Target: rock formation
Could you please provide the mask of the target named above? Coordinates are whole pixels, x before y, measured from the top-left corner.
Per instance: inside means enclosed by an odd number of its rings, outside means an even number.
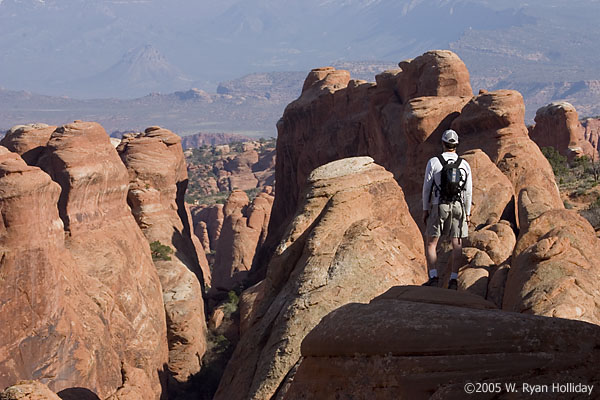
[[[154,264],[160,278],[167,321],[167,332],[169,340],[169,359],[168,368],[176,382],[183,383],[200,370],[201,360],[206,350],[206,327],[202,284],[206,276],[211,278],[203,248],[197,249],[192,240],[193,235],[183,197],[187,183],[187,174],[179,137],[170,131],[154,127],[147,129],[144,134],[126,135],[118,148],[122,160],[128,170],[130,183],[128,197],[132,212],[137,222],[152,247],[168,246],[172,254],[159,254],[154,257]],[[199,255],[205,265],[202,269]]]
[[[597,150],[584,136],[584,130],[579,120],[578,113],[570,103],[564,102],[550,104],[537,110],[535,118],[535,124],[530,132],[530,137],[537,143],[540,148],[545,147],[553,147],[570,160],[576,157],[584,155],[592,158]]]
[[[523,382],[531,385],[574,382],[596,387],[600,382],[600,376],[596,366],[600,359],[600,327],[583,322],[504,312],[492,310],[476,296],[434,288],[410,287],[395,288],[367,304],[348,304],[330,313],[307,335],[302,344],[303,359],[287,392],[279,397],[287,400],[314,398],[343,398],[347,397],[389,399],[465,399],[465,384],[472,383],[500,386],[500,390],[494,389],[494,398],[529,399],[532,394],[523,389]],[[588,394],[564,393],[549,390],[543,396],[550,399],[577,398],[588,398]],[[518,392],[509,393],[504,383],[516,383]]]
[[[191,210],[194,227],[194,231],[197,237],[202,238],[207,234],[209,241],[209,247],[204,247],[205,252],[216,251],[218,240],[220,236],[224,219],[223,204],[215,204],[210,206],[205,205],[197,206],[192,206]],[[205,226],[201,225],[202,222]]]
[[[596,118],[588,118],[582,121],[582,125],[584,129],[584,139],[589,142],[596,151],[600,151],[600,119]],[[597,159],[600,159],[598,156]]]
[[[411,60],[400,63],[401,69],[383,72],[376,77],[377,84],[351,80],[348,71],[337,71],[330,67],[313,70],[307,77],[301,96],[287,107],[278,125],[276,180],[276,192],[267,247],[272,251],[294,213],[300,200],[300,193],[308,175],[314,168],[337,159],[368,154],[378,163],[393,173],[403,189],[410,209],[417,221],[421,220],[420,194],[425,162],[439,151],[441,134],[459,114],[472,95],[468,72],[464,64],[454,53],[447,51],[433,51]]]
[[[514,251],[514,258],[506,284],[503,308],[507,310],[556,317],[582,320],[596,324],[600,324],[600,247],[600,243],[589,223],[575,212],[568,210],[553,210],[545,213],[534,221],[527,232],[521,236]]]
[[[14,126],[10,129],[2,140],[0,140],[0,144],[13,152],[18,153],[22,157],[24,161],[30,165],[35,164],[43,149],[45,147],[56,127],[40,123],[35,124],[21,125]]]
[[[384,72],[376,77],[376,83],[351,80],[349,73],[328,67],[313,70],[306,79],[301,96],[287,107],[278,125],[276,193],[266,244],[255,265],[262,269],[255,277],[259,283],[242,294],[240,306],[241,339],[222,381],[216,398],[282,398],[295,372],[295,363],[299,359],[298,342],[323,314],[304,315],[304,311],[323,306],[323,299],[314,300],[313,294],[331,287],[333,279],[316,279],[313,274],[330,277],[333,259],[345,253],[332,240],[349,235],[326,224],[347,220],[341,214],[354,202],[331,201],[340,195],[312,197],[317,184],[313,175],[333,161],[367,154],[392,173],[401,188],[408,207],[386,207],[381,200],[376,207],[395,210],[385,220],[387,225],[394,218],[422,221],[421,190],[425,164],[429,158],[439,153],[441,132],[450,127],[460,135],[459,153],[471,163],[475,180],[473,224],[465,244],[458,282],[462,291],[468,291],[488,300],[487,304],[507,310],[549,316],[559,316],[597,323],[596,306],[600,300],[600,292],[594,289],[600,266],[595,235],[588,223],[564,209],[550,165],[529,135],[524,119],[525,110],[522,97],[517,91],[503,90],[472,95],[466,68],[457,56],[448,51],[435,51],[399,64],[402,69]],[[557,322],[487,310],[485,314],[464,316],[476,325],[505,319],[533,331],[537,325],[549,331]],[[544,370],[544,379],[557,376],[563,358],[577,342],[572,340],[552,356],[556,363]],[[394,379],[398,374],[377,374],[355,382],[378,386],[382,379]],[[425,273],[419,276],[409,260],[396,263],[404,273],[415,273],[413,280],[425,280]],[[595,344],[586,342],[569,361],[575,366]],[[551,337],[531,350],[542,353],[553,346]],[[404,340],[420,340],[413,331],[403,334],[403,341],[388,338],[400,346]],[[486,337],[471,337],[473,346],[487,346]],[[448,252],[442,248],[438,268],[444,270]],[[354,347],[368,348],[369,338],[360,336]],[[378,246],[377,259],[395,253]],[[372,318],[383,320],[384,306],[373,312]],[[442,306],[424,312],[436,315],[447,312]],[[522,354],[524,362],[540,363],[540,354],[526,361],[527,354]],[[568,321],[561,332],[582,324]],[[315,395],[300,390],[297,398],[309,398]],[[583,374],[596,361],[586,358]],[[369,333],[365,320],[355,328]],[[461,357],[473,357],[477,354],[459,351]],[[347,176],[352,176],[352,166],[344,165]],[[450,348],[445,356],[450,360],[456,353]],[[356,365],[362,370],[386,370]],[[310,372],[304,372],[316,381],[324,382]],[[343,190],[344,196],[352,197],[353,190]],[[363,206],[353,208],[355,213],[364,212]],[[499,367],[508,375],[507,363]],[[363,257],[341,247],[356,258]],[[410,243],[421,237],[415,232]],[[342,293],[348,284],[339,284]],[[312,209],[312,204],[328,204]],[[362,287],[370,286],[364,277]],[[590,284],[577,284],[582,279]]]
[[[248,291],[255,294],[243,297],[243,334],[223,377],[215,399],[269,399],[287,382],[300,358],[300,342],[324,315],[344,304],[354,301],[367,301],[396,284],[421,283],[425,278],[424,267],[423,246],[417,226],[409,215],[402,191],[390,174],[367,157],[336,161],[316,169],[310,175],[302,196],[303,202],[289,225],[268,267],[266,279]]]
[[[56,394],[51,391],[44,385],[37,381],[22,381],[6,389],[0,393],[0,400],[62,400]]]
[[[222,227],[220,231],[213,268],[214,274],[212,284],[212,289],[227,291],[239,287],[247,277],[252,265],[256,251],[263,243],[266,237],[273,197],[264,193],[259,194],[250,205],[247,194],[240,190],[234,190],[223,207],[224,217]]]
[[[119,251],[118,243],[104,242],[101,237],[90,238],[88,251],[75,253],[80,244],[74,241],[91,232],[75,227],[73,236],[65,238],[63,221],[59,216],[58,202],[61,188],[37,167],[29,166],[17,155],[0,146],[0,201],[2,212],[0,243],[2,250],[0,269],[3,283],[0,290],[0,318],[5,328],[0,343],[0,387],[6,387],[23,379],[41,379],[54,391],[67,390],[73,387],[88,388],[104,400],[119,391],[130,390],[135,386],[145,387],[149,399],[158,399],[161,392],[158,374],[166,360],[166,336],[164,330],[164,314],[152,309],[157,301],[161,303],[159,282],[153,269],[144,269],[150,261],[149,249],[139,248],[139,254],[126,254],[137,263],[132,265],[120,260],[108,266],[105,260],[116,261],[111,253]],[[135,379],[124,381],[124,370],[135,372]],[[137,245],[128,238],[117,238],[135,250]],[[88,165],[79,171],[95,173],[91,158]],[[118,221],[118,228],[128,232],[126,221]],[[111,186],[104,180],[99,187],[109,190]],[[102,198],[103,192],[96,188],[95,199]],[[109,225],[97,220],[97,226]],[[131,400],[137,398],[125,396],[121,398]],[[80,215],[82,221],[90,215]],[[93,253],[94,259],[86,258]],[[135,238],[135,232],[128,231]],[[83,179],[90,177],[80,174]]]
[[[205,203],[204,197],[239,190],[265,191],[265,186],[272,186],[274,182],[275,154],[274,140],[262,140],[258,141],[246,141],[242,143],[236,143],[229,145],[222,145],[197,149],[189,149],[185,152],[190,177],[193,181],[188,194],[188,201],[193,201],[197,203]]]
[[[154,385],[158,385],[157,371],[162,370],[167,351],[165,325],[160,282],[150,256],[148,244],[132,215],[126,200],[129,181],[127,172],[104,129],[96,123],[78,121],[56,129],[39,160],[39,165],[63,188],[57,206],[67,234],[66,244],[81,268],[87,274],[98,279],[117,294],[116,301],[128,320],[132,322],[136,337],[135,341],[129,344],[129,350],[136,354],[137,365],[154,375]],[[160,393],[159,385],[154,392]]]

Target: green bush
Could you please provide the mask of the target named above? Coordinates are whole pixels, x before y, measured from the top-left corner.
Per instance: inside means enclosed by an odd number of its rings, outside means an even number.
[[[224,313],[229,315],[233,314],[238,309],[239,299],[235,291],[232,290],[228,292],[228,301],[224,304],[223,309]]]
[[[541,149],[544,156],[546,157],[550,164],[556,177],[564,175],[568,172],[567,158],[559,153],[555,148],[551,147],[544,147]]]
[[[150,243],[151,252],[153,261],[162,260],[167,261],[171,260],[170,254],[172,254],[173,250],[170,246],[164,245],[159,241],[154,241]]]

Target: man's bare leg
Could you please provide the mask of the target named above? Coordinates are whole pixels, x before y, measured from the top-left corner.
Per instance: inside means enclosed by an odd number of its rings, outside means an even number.
[[[459,268],[462,255],[462,240],[459,238],[452,238],[452,245],[453,249],[452,254],[452,272],[454,273],[458,273]]]
[[[437,257],[436,249],[439,237],[433,237],[427,236],[425,246],[425,252],[427,263],[427,267],[429,280],[423,286],[432,286],[437,287],[439,282],[438,274],[436,269]]]
[[[452,241],[452,266],[450,280],[448,286],[449,289],[457,290],[457,283],[458,271],[460,267],[460,263],[462,255],[462,240],[459,238],[452,238],[451,243]]]
[[[436,250],[439,238],[440,237],[434,237],[428,236],[427,241],[425,245],[425,252],[428,272],[436,268],[437,258],[437,254]]]

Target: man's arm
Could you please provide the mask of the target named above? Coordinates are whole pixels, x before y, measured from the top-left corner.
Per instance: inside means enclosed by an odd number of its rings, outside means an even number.
[[[470,220],[471,213],[472,199],[472,175],[470,165],[467,163],[468,168],[466,168],[467,176],[467,178],[465,186],[465,196],[464,200],[465,204],[465,210],[468,220]]]
[[[432,160],[430,159],[427,164],[425,172],[423,187],[422,193],[423,211],[423,220],[425,224],[429,214],[430,202],[430,198],[432,190],[433,180],[433,175]]]

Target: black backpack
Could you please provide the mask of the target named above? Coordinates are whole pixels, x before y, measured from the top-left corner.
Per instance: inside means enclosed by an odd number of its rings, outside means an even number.
[[[459,168],[463,158],[458,157],[456,161],[452,162],[448,162],[440,155],[436,158],[438,158],[442,165],[441,178],[441,184],[439,189],[440,197],[440,203],[450,203],[456,201],[462,201],[461,193],[464,189],[466,184],[466,176],[463,177]]]

